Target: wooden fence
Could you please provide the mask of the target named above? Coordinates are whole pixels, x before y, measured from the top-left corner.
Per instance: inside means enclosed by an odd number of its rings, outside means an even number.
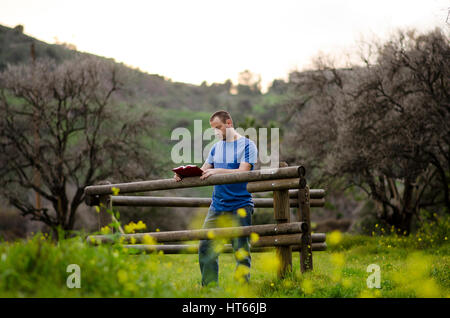
[[[179,183],[173,179],[166,179],[113,184],[106,182],[85,188],[86,200],[87,205],[100,206],[99,219],[99,228],[112,223],[112,215],[106,211],[111,206],[207,207],[211,205],[211,198],[183,197],[127,196],[122,194],[195,187],[247,182],[247,190],[251,193],[273,191],[273,198],[253,198],[255,207],[273,207],[276,224],[270,224],[207,229],[129,234],[120,234],[120,238],[127,248],[133,248],[143,252],[162,251],[167,254],[180,253],[198,253],[198,245],[192,244],[172,244],[178,242],[217,238],[228,238],[248,236],[252,233],[258,234],[259,240],[251,244],[251,252],[262,252],[275,249],[280,261],[278,272],[279,277],[284,277],[286,273],[292,270],[292,251],[300,251],[300,268],[302,272],[313,269],[312,252],[326,250],[325,233],[311,233],[310,207],[324,207],[325,199],[325,191],[321,189],[309,189],[305,177],[305,168],[301,166],[288,166],[282,162],[280,168],[212,175],[203,181],[198,177],[183,178]],[[105,235],[90,235],[87,240],[92,243],[111,242],[111,236]],[[295,222],[290,220],[290,208],[297,208],[297,218]],[[233,252],[230,244],[225,244],[223,248],[223,253]],[[153,241],[164,244],[135,244],[145,242],[145,238],[149,238]],[[116,187],[121,195],[113,195]]]

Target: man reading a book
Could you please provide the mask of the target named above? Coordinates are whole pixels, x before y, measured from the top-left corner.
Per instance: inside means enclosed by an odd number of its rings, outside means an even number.
[[[257,160],[257,148],[254,142],[238,133],[234,128],[232,118],[228,112],[222,110],[214,113],[210,119],[210,124],[219,140],[212,146],[207,159],[201,168],[203,172],[199,179],[205,179],[214,174],[219,174],[253,170]],[[211,204],[202,228],[213,228],[223,226],[222,220],[232,220],[234,225],[243,226],[251,225],[252,216],[254,209],[254,205],[251,194],[247,190],[247,183],[234,183],[214,186]],[[199,246],[199,261],[202,278],[202,285],[205,286],[211,283],[218,286],[218,251],[213,240],[201,240]],[[249,237],[241,237],[232,239],[231,243],[236,257],[237,264],[236,273],[237,278],[249,282],[250,272],[251,261]],[[174,178],[178,181],[182,180],[180,175],[175,174]]]

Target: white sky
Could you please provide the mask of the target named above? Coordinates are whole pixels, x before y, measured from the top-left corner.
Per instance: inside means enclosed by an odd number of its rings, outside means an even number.
[[[55,43],[55,37],[60,41],[75,44],[78,50],[113,58],[118,61],[150,73],[156,73],[170,78],[174,81],[198,84],[205,80],[209,83],[222,82],[229,78],[236,84],[239,72],[247,69],[262,76],[263,89],[275,78],[286,78],[290,70],[307,68],[312,58],[320,52],[336,54],[350,48],[362,37],[368,38],[374,35],[383,38],[399,27],[415,27],[420,30],[428,30],[438,26],[446,29],[446,21],[450,0],[397,0],[357,1],[319,0],[301,1],[199,0],[181,1],[169,0],[149,1],[79,0],[75,1],[57,0],[0,0],[0,24],[12,27],[22,23],[26,34],[49,43]]]

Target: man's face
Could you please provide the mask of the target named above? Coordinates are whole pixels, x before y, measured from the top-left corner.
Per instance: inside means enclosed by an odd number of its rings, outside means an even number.
[[[212,121],[210,121],[211,128],[213,128],[215,132],[215,136],[220,140],[226,140],[226,136],[227,128],[231,128],[232,127],[232,123],[231,120],[227,119],[225,124],[218,117],[214,117]]]

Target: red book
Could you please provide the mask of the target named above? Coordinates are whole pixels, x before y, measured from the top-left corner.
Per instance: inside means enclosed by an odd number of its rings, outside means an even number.
[[[195,165],[187,165],[185,166],[180,166],[176,168],[173,168],[172,171],[173,171],[182,177],[186,177],[201,176],[203,172],[203,170],[197,166]]]

